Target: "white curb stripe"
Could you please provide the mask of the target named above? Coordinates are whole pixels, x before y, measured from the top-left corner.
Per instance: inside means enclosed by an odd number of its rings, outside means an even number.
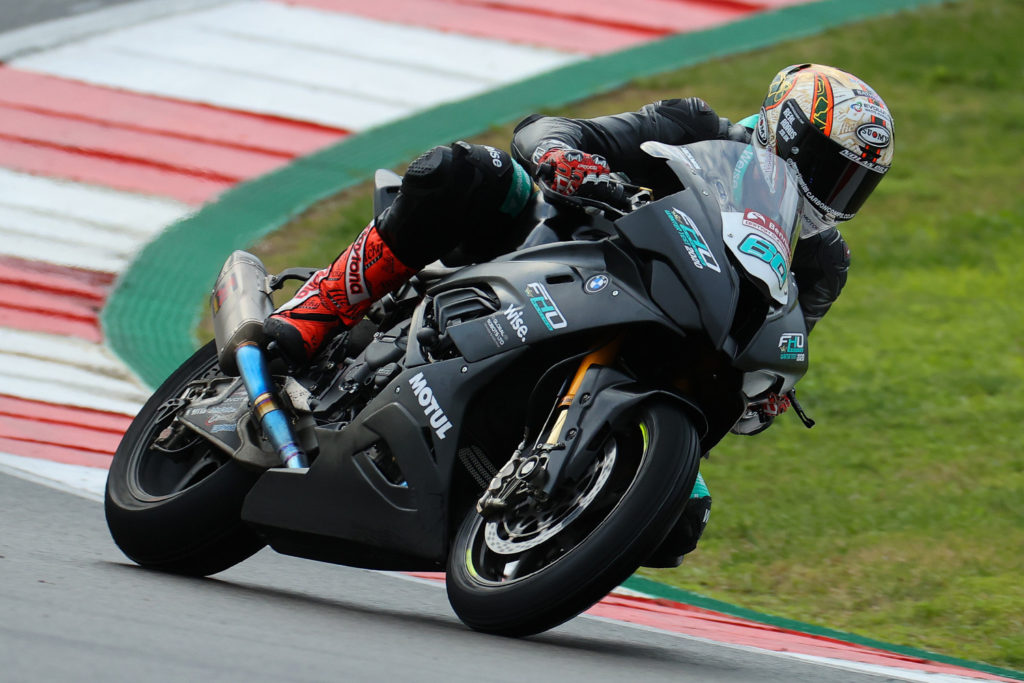
[[[148,393],[132,381],[111,376],[104,373],[55,361],[43,360],[16,354],[0,353],[0,386],[5,394],[34,400],[119,413],[134,416],[148,397]]]
[[[28,458],[0,452],[0,471],[24,479],[95,501],[103,501],[107,474],[106,470],[97,468],[59,463],[33,458]]]
[[[148,390],[125,365],[103,346],[73,337],[19,330],[8,328],[0,328],[0,355],[21,358],[30,358],[58,363],[88,371],[98,373],[133,384],[141,394],[148,394]],[[0,393],[11,395],[4,387],[0,387]]]
[[[533,48],[452,33],[384,22],[353,16],[270,2],[254,2],[241,13],[231,6],[193,15],[194,25],[206,28],[214,28],[264,43],[278,45],[295,45],[339,55],[346,55],[379,64],[396,65],[479,81],[494,85],[517,80],[563,66],[578,59],[575,55],[542,48]]]
[[[148,240],[167,226],[191,213],[194,209],[185,204],[172,200],[130,193],[87,184],[53,179],[15,172],[0,167],[0,206],[30,211],[40,215],[80,222],[84,227],[97,226],[108,230],[137,236]],[[46,251],[35,254],[35,260],[46,260]]]
[[[385,23],[350,18],[330,12],[259,2],[237,3],[192,14],[153,21],[12,61],[11,66],[108,86],[359,130],[393,120],[440,103],[460,99],[564,64],[576,58],[548,50],[527,48],[420,29],[400,29]],[[394,40],[414,36],[416,40],[382,62]],[[458,66],[467,62],[477,63],[473,70]]]

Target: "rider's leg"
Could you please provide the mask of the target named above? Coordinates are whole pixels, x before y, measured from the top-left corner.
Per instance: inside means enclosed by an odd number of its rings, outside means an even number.
[[[295,366],[307,362],[334,334],[359,322],[373,302],[398,288],[425,265],[452,251],[472,229],[500,229],[501,222],[493,218],[517,214],[525,207],[532,188],[524,170],[504,152],[488,147],[460,142],[434,148],[417,158],[409,167],[393,205],[363,231],[353,244],[329,266],[319,271],[299,289],[295,296],[268,318],[264,327],[267,338],[276,343],[281,354]]]

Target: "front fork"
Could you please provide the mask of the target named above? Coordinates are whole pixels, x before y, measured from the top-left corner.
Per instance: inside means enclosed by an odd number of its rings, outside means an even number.
[[[583,357],[572,380],[553,408],[545,425],[552,424],[545,441],[537,443],[529,457],[523,455],[527,445],[525,438],[519,445],[510,460],[498,471],[477,504],[477,512],[486,518],[494,518],[508,509],[510,499],[520,492],[528,491],[542,502],[548,495],[539,487],[545,482],[547,457],[552,451],[564,449],[565,445],[562,439],[568,414],[589,369],[595,366],[611,366],[618,357],[622,342],[621,335]]]

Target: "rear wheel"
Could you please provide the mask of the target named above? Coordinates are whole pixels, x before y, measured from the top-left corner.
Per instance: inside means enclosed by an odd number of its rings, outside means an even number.
[[[152,396],[129,427],[116,452],[108,476],[105,501],[106,520],[114,541],[129,558],[145,567],[198,576],[210,575],[228,568],[257,552],[265,544],[239,519],[243,499],[261,473],[241,468],[229,455],[175,422],[175,417],[184,407],[197,382],[220,374],[213,342],[203,347],[171,375]]]
[[[476,630],[519,637],[550,629],[588,608],[628,577],[659,544],[680,515],[698,471],[700,452],[698,435],[688,415],[673,404],[655,401],[640,406],[622,426],[608,435],[595,460],[583,477],[542,505],[531,499],[511,507],[498,520],[486,521],[472,509],[455,537],[449,558],[447,580],[449,600],[460,619]]]

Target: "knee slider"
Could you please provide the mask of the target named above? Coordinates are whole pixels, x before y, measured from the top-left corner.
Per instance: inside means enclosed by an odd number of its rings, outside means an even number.
[[[442,189],[451,182],[453,167],[453,156],[451,148],[444,146],[437,146],[423,153],[412,162],[404,175],[401,188],[402,192],[416,196]]]

